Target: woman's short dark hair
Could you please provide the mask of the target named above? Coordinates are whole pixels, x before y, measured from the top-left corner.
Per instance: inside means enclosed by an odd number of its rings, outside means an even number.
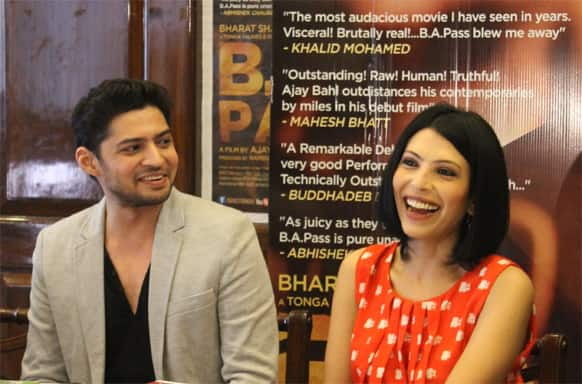
[[[490,124],[477,113],[462,110],[446,103],[438,103],[428,108],[416,116],[403,131],[398,140],[384,172],[379,197],[379,217],[389,235],[400,238],[404,247],[406,247],[407,237],[403,231],[396,207],[395,202],[392,180],[409,140],[419,131],[425,128],[433,129],[451,143],[470,165],[470,175],[469,197],[474,209],[473,215],[465,217],[461,226],[459,237],[450,261],[469,269],[476,265],[481,259],[490,254],[496,252],[507,232],[509,216],[509,197],[506,165],[502,148]]]
[[[141,109],[147,106],[157,107],[165,117],[166,122],[170,125],[170,112],[171,106],[167,90],[161,86],[150,81],[130,79],[112,79],[104,81],[89,91],[88,95],[82,98],[76,105],[72,114],[72,125],[75,133],[76,147],[84,146],[94,153],[99,157],[99,147],[101,143],[107,136],[109,123],[118,115],[134,110]]]

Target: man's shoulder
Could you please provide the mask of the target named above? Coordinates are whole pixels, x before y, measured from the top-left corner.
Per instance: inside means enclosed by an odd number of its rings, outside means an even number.
[[[71,232],[80,229],[87,221],[90,217],[98,212],[100,203],[102,202],[98,202],[82,210],[60,219],[44,228],[43,231],[48,232],[57,232],[66,231]]]
[[[214,218],[222,220],[250,221],[247,215],[236,209],[219,204],[215,202],[192,195],[175,190],[176,204],[180,205],[186,215],[195,217],[198,221],[201,217],[208,220],[213,220]]]

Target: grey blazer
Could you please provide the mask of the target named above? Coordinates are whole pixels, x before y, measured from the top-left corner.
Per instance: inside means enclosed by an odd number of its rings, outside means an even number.
[[[270,280],[253,226],[245,215],[235,210],[179,192],[174,188],[161,211],[156,229],[150,270],[149,309],[149,331],[154,371],[157,379],[189,383],[271,383],[277,380],[278,344],[276,313]],[[103,264],[105,201],[97,204],[43,229],[38,237],[33,257],[33,268],[27,345],[22,364],[22,378],[28,380],[85,383],[99,383],[104,381],[105,332]]]

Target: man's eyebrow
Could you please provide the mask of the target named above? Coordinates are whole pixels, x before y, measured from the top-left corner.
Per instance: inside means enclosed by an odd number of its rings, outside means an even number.
[[[167,135],[171,135],[171,128],[170,130],[169,128],[165,130],[155,136],[157,138],[159,138]]]
[[[138,138],[127,138],[117,143],[117,146],[121,146],[129,144],[139,143],[145,141],[145,139],[140,137],[136,137]],[[171,135],[171,131],[170,129],[166,129],[158,134],[153,138],[158,139],[167,135]]]
[[[129,144],[133,144],[142,142],[145,140],[142,138],[127,138],[117,143],[117,147],[118,147]]]

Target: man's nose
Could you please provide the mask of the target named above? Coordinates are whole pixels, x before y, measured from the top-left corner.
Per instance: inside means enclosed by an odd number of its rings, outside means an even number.
[[[154,166],[158,166],[162,164],[164,160],[163,161],[163,156],[160,149],[156,145],[152,143],[147,146],[144,152],[144,156],[142,162],[145,165]]]

